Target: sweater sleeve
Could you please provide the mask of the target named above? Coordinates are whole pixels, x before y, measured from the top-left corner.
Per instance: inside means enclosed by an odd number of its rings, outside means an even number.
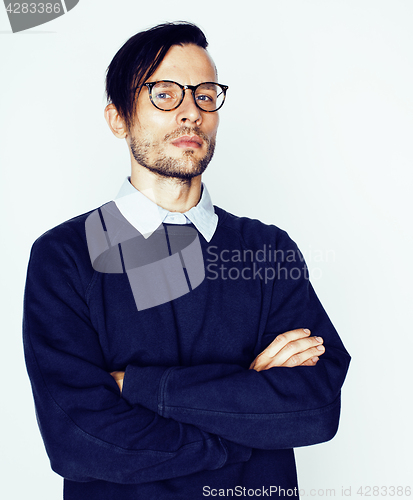
[[[126,484],[156,481],[182,476],[204,470],[213,470],[230,463],[249,460],[251,449],[227,441],[219,436],[198,429],[195,425],[182,423],[168,418],[140,405],[132,405],[120,396],[119,390],[106,365],[97,334],[91,320],[87,297],[88,287],[93,279],[93,271],[90,267],[85,271],[87,259],[79,259],[80,237],[74,230],[58,228],[42,236],[33,246],[29,264],[25,292],[23,330],[26,363],[34,395],[37,419],[53,470],[67,479],[83,482],[97,479]]]
[[[315,367],[300,366],[292,368],[276,367],[260,372],[229,364],[215,364],[186,367],[161,368],[129,366],[125,374],[123,396],[133,404],[140,404],[176,421],[195,425],[205,431],[215,433],[231,441],[255,448],[268,449],[278,449],[311,445],[329,440],[334,436],[338,428],[340,410],[340,391],[348,369],[350,358],[308,279],[308,273],[303,259],[296,246],[286,233],[282,232],[282,249],[294,251],[301,264],[301,273],[297,272],[297,260],[289,258],[277,263],[277,278],[274,282],[268,309],[266,326],[257,344],[254,357],[266,347],[278,334],[298,328],[309,328],[313,334],[324,338],[325,351]]]

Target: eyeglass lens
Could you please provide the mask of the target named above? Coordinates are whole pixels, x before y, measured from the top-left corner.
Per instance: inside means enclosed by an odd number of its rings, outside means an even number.
[[[151,95],[153,103],[159,108],[163,110],[171,110],[178,106],[182,99],[183,91],[176,83],[162,81],[155,84],[152,89]],[[198,87],[195,92],[195,99],[197,104],[202,110],[211,112],[217,110],[223,103],[225,96],[222,88],[218,85],[211,83],[205,83]]]

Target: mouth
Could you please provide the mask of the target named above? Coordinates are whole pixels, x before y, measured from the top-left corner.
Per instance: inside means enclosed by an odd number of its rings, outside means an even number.
[[[203,141],[199,136],[196,135],[192,136],[184,136],[177,138],[170,143],[176,147],[185,149],[187,148],[196,149],[201,148],[203,144]]]

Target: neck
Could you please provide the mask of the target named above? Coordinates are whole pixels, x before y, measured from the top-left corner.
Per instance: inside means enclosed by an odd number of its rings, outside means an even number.
[[[181,179],[170,177],[165,177],[154,173],[145,168],[140,165],[133,165],[130,179],[133,186],[148,198],[159,206],[171,212],[186,212],[198,204],[201,196],[201,175],[195,177],[191,179]]]

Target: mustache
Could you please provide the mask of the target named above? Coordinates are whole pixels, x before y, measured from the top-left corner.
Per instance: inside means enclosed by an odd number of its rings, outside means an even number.
[[[208,137],[203,131],[198,128],[200,127],[188,127],[184,126],[176,130],[175,131],[164,136],[164,141],[174,140],[186,135],[190,136],[195,135],[199,136],[202,139],[208,144],[210,143],[210,139]]]

